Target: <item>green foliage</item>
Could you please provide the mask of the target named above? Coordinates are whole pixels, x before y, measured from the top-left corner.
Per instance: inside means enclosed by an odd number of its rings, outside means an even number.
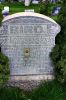
[[[61,51],[61,55],[63,59],[66,59],[66,44],[63,45],[65,46],[63,46]]]
[[[66,100],[66,85],[63,84],[63,85],[55,80],[54,81],[46,82],[39,87],[39,88],[32,92],[31,100]]]
[[[60,58],[62,59],[58,61],[57,66],[59,68],[61,68],[61,75],[64,74],[62,75],[66,76],[66,59]]]
[[[0,100],[28,100],[22,91],[23,90],[21,90],[17,88],[5,87],[4,88],[0,88]]]
[[[41,2],[40,7],[40,13],[43,14],[44,14],[45,4],[44,2]]]
[[[3,17],[2,14],[2,10],[0,8],[0,27],[1,25]]]
[[[7,57],[3,54],[0,52],[0,85],[2,85],[7,81],[9,74],[9,61]],[[0,25],[1,27],[3,17],[2,14],[2,10],[0,8]]]
[[[65,11],[66,7],[66,3],[64,4],[63,2],[61,10],[58,17],[58,22],[61,26],[61,27],[62,30],[60,31],[64,32],[66,29],[66,9]]]
[[[46,15],[50,15],[50,11],[51,13],[50,8],[50,2],[47,0],[45,2],[41,2],[40,7],[40,13]]]
[[[58,62],[59,56],[59,47],[60,49],[59,45],[55,45],[55,46],[52,51],[50,55],[52,59],[54,64],[56,65],[57,60]]]
[[[61,68],[57,66],[58,64],[59,58],[60,60],[61,53],[59,53],[60,51],[60,47],[57,43],[54,48],[53,47],[51,54],[50,52],[50,56],[53,62],[55,72],[55,76],[58,78],[59,77]]]
[[[51,55],[51,57],[55,66],[55,71],[57,71],[56,75],[59,81],[60,80],[62,82],[66,82],[66,9],[65,11],[66,7],[66,0],[63,0],[62,7],[60,12],[58,16],[58,22],[61,26],[61,31],[56,37],[56,45],[53,49]]]
[[[34,12],[39,12],[39,5],[41,4],[36,5],[32,4],[31,5],[27,7],[28,6],[25,6],[23,2],[18,2],[10,3],[6,2],[1,4],[0,3],[0,7],[2,10],[4,6],[9,6],[10,10],[10,14],[16,13],[19,12],[24,12],[25,9],[34,9],[36,11]]]
[[[0,85],[2,85],[8,80],[10,72],[9,67],[9,63],[8,56],[7,58],[4,54],[0,53]]]

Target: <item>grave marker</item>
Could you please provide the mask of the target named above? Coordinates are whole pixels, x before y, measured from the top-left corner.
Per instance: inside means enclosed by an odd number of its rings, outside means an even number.
[[[37,13],[28,12],[24,12],[22,13],[18,13],[5,17],[3,21],[2,26],[0,29],[0,45],[1,43],[2,52],[9,58],[10,62],[10,70],[11,80],[37,80],[52,79],[53,75],[53,66],[50,58],[49,55],[51,51],[55,44],[55,37],[60,31],[60,26],[52,19],[48,17]]]

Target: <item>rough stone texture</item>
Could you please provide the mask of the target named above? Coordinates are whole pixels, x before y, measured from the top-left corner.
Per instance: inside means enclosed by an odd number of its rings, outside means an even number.
[[[0,42],[3,54],[4,53],[7,57],[8,55],[8,57],[10,61],[10,73],[11,77],[12,75],[17,77],[18,75],[22,76],[20,75],[53,75],[53,68],[49,55],[52,49],[55,44],[55,38],[56,34],[60,31],[60,27],[59,26],[56,22],[52,22],[52,21],[46,19],[46,17],[44,18],[33,16],[27,16],[27,13],[26,16],[23,16],[15,17],[6,21],[4,21],[2,27],[0,29]],[[24,54],[24,49],[27,48],[31,51],[28,52],[30,53],[29,57],[25,57]]]
[[[33,80],[29,81],[30,80],[23,80],[25,81],[21,80],[22,81],[18,80],[20,81],[15,81],[11,80],[13,81],[8,81],[7,86],[10,87],[19,87],[19,88],[24,90],[27,91],[32,91],[34,89],[39,87],[39,85],[43,83],[43,79],[42,81]]]
[[[25,76],[11,76],[7,84],[7,86],[10,86],[15,87],[13,86],[17,87],[16,86],[20,88],[25,90],[26,91],[33,91],[31,90],[39,87],[39,85],[40,85],[46,81],[53,79],[54,79],[54,76],[52,75],[29,75]]]

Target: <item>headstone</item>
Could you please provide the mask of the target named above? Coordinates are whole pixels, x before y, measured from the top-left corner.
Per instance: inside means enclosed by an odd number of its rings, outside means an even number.
[[[25,6],[29,6],[30,5],[30,1],[32,0],[25,0]]]
[[[4,2],[6,0],[0,0],[0,3]]]
[[[32,3],[35,4],[39,4],[39,1],[35,0],[33,0]]]
[[[4,18],[2,25],[2,27],[0,29],[0,41],[2,52],[9,58],[10,62],[10,70],[11,80],[37,80],[52,79],[53,77],[53,66],[50,58],[49,55],[51,51],[55,44],[55,37],[60,31],[60,26],[52,19],[46,16],[36,13],[29,12],[25,12],[23,13],[19,13],[11,15],[8,16]]]
[[[52,15],[58,15],[60,11],[61,7],[57,6],[59,7],[54,7],[52,13]]]
[[[51,0],[52,3],[56,3],[58,1],[56,0]]]
[[[6,6],[5,6],[3,11],[2,9],[2,13],[5,18],[8,14],[9,16],[9,8],[10,7]]]
[[[5,6],[4,9],[5,10],[9,12],[9,6]]]

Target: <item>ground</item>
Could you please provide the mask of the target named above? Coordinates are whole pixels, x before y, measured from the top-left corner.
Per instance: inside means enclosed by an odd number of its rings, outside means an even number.
[[[0,89],[0,100],[66,100],[66,85],[64,84],[62,84],[58,82],[55,80],[52,81],[43,83],[39,88],[34,90],[31,92],[24,91],[17,88],[7,87],[9,88],[4,87]]]

